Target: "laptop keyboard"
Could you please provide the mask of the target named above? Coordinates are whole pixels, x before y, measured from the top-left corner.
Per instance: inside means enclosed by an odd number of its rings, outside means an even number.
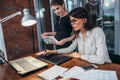
[[[37,66],[33,65],[24,59],[21,59],[14,62],[16,63],[24,69],[24,70],[29,71],[36,69]]]

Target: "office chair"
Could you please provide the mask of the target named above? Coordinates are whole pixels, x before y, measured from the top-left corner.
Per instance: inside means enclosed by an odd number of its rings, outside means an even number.
[[[3,59],[0,60],[0,65],[1,65],[5,63],[1,60]]]
[[[112,63],[120,64],[120,56],[116,54],[109,53],[110,58],[112,61]]]

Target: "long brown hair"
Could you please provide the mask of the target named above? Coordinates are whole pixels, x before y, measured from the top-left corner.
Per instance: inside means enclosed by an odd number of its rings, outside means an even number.
[[[86,18],[87,20],[84,26],[85,30],[90,30],[95,27],[90,21],[90,16],[88,12],[85,8],[81,7],[77,7],[79,8],[76,8],[71,11],[70,11],[69,15],[76,18],[81,19]],[[78,35],[80,31],[81,30],[77,31],[74,32],[76,37],[78,37]]]

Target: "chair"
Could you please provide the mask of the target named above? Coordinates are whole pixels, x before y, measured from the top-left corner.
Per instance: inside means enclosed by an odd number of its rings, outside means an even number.
[[[0,60],[0,65],[1,65],[5,63],[1,60],[3,59]]]
[[[112,61],[112,63],[115,63],[120,64],[120,56],[116,54],[109,53],[110,58]]]

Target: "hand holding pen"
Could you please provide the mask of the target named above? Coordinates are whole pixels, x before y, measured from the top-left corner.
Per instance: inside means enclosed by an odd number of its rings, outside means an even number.
[[[38,56],[45,55],[47,54],[47,50],[42,50],[44,51],[41,51],[35,54]]]
[[[37,56],[46,55],[52,54],[56,54],[58,52],[55,50],[46,50],[36,53]]]

